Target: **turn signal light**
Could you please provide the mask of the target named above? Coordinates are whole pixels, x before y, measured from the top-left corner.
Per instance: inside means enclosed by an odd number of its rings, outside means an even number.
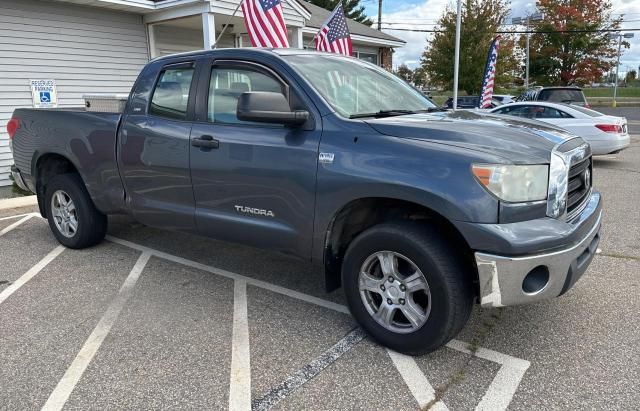
[[[12,117],[7,124],[6,128],[10,139],[14,139],[13,138],[20,125],[19,119]]]
[[[596,127],[604,132],[609,133],[622,133],[622,126],[613,124],[598,124],[594,126]]]

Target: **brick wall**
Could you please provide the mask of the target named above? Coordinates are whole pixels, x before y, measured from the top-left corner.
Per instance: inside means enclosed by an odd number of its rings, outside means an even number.
[[[392,60],[393,52],[391,48],[380,48],[380,65],[384,68],[389,71],[392,71],[393,67],[392,64]]]

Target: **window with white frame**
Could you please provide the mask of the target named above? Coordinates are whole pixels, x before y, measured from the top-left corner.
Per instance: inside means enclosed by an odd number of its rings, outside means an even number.
[[[378,65],[378,54],[376,53],[364,52],[359,51],[355,51],[354,53],[357,58],[374,64]]]

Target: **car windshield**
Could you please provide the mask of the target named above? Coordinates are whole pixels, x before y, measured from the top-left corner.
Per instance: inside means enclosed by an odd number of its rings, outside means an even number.
[[[418,91],[397,77],[374,65],[360,60],[333,55],[292,55],[284,57],[296,71],[309,81],[316,91],[341,115],[348,118],[388,115],[400,115],[428,111],[437,107]]]
[[[605,115],[601,113],[594,110],[593,110],[579,106],[574,105],[570,107],[572,109],[592,117],[599,117]]]
[[[584,103],[585,99],[582,90],[576,89],[545,89],[540,92],[538,99],[544,101],[555,102],[574,103],[572,102]]]

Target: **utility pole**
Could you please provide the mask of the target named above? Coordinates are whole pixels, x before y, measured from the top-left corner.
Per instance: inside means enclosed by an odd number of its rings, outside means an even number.
[[[620,62],[622,39],[625,38],[634,38],[634,33],[624,33],[617,32],[619,33],[613,33],[609,34],[609,38],[618,40],[618,48],[616,68],[615,76],[614,91],[612,105],[613,108],[617,107],[617,92],[618,84],[619,78],[618,80]]]
[[[526,24],[526,45],[525,84],[525,88],[529,88],[529,75],[530,53],[530,46],[529,48],[530,40],[530,21],[539,21],[543,20],[544,16],[542,13],[535,13],[533,14],[529,14],[525,17],[516,17],[512,18],[512,24],[519,25]]]
[[[378,0],[378,17],[377,28],[380,32],[381,31],[381,27],[382,11],[382,0]]]
[[[612,106],[615,108],[617,105],[617,92],[619,77],[620,53],[621,55],[621,44],[623,36],[619,34],[618,43],[618,50],[616,68],[615,79],[614,88],[614,92]]]
[[[530,16],[527,16],[526,21],[527,32],[526,37],[526,64],[525,85],[525,89],[529,89],[529,75],[530,53]]]

